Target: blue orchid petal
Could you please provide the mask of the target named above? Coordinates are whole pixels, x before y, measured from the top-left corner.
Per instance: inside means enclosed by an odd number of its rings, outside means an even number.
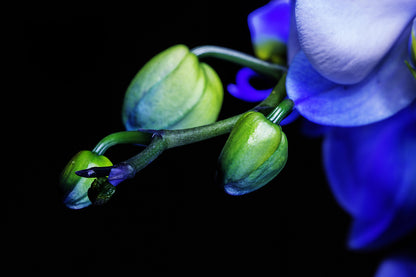
[[[270,2],[266,5],[250,13],[248,17],[248,24],[255,53],[260,58],[266,60],[274,60],[279,61],[280,59],[276,57],[285,53],[286,51],[286,42],[288,41],[290,17],[290,0],[275,0]]]
[[[407,56],[407,41],[410,30],[410,24],[408,28],[402,35],[392,50],[367,78],[358,84],[346,86],[334,83],[325,78],[316,71],[302,51],[296,55],[289,69],[286,85],[288,95],[295,103],[296,107],[302,116],[313,122],[324,125],[341,126],[355,126],[367,124],[382,120],[393,115],[410,104],[416,97],[416,82],[411,73],[404,62]]]
[[[324,164],[330,185],[335,197],[339,203],[354,218],[349,239],[349,246],[354,249],[375,248],[388,244],[416,227],[416,220],[408,220],[416,217],[416,100],[408,107],[389,119],[377,123],[359,127],[347,128],[334,127],[327,131],[323,146]]]
[[[264,100],[271,92],[273,88],[263,90],[259,90],[255,88],[251,85],[249,81],[252,78],[257,77],[260,75],[251,69],[247,68],[243,68],[236,74],[236,84],[229,84],[227,87],[229,93],[235,97],[248,102],[258,102]]]
[[[406,27],[416,15],[416,0],[381,0],[375,1],[371,0],[351,1],[334,0],[330,1],[324,0],[297,0],[296,5],[296,22],[300,44],[306,56],[316,70],[326,78],[334,82],[344,84],[353,84],[362,81],[377,65],[389,51]]]
[[[414,254],[410,254],[404,253],[406,254],[395,255],[384,260],[380,265],[374,277],[412,277],[416,276],[416,258]]]
[[[249,14],[248,19],[249,28],[252,36],[252,41],[255,43],[269,37],[274,40],[278,40],[286,44],[289,34],[290,10],[290,0],[275,0],[268,3],[268,4],[256,10]]]

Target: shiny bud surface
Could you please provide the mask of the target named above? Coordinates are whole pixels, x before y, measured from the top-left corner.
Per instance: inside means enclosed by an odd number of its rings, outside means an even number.
[[[280,126],[273,123],[262,114],[257,112],[248,112],[241,117],[234,127],[220,155],[218,163],[218,177],[226,192],[231,195],[242,195],[251,192],[260,188],[275,178],[285,165],[288,157],[288,146],[287,139]]]
[[[69,162],[61,173],[60,182],[59,184],[64,193],[64,203],[68,208],[75,209],[80,209],[91,205],[91,202],[88,197],[88,190],[95,179],[96,178],[86,178],[76,175],[75,172],[81,170],[93,167],[97,167],[112,166],[111,161],[106,157],[93,152],[84,150],[76,154]]]
[[[127,130],[148,129],[177,129],[194,127],[212,123],[216,121],[222,104],[223,96],[223,89],[221,81],[217,74],[209,65],[199,62],[198,58],[184,45],[175,45],[158,54],[147,63],[143,67],[133,79],[126,92],[122,113],[123,122]]]

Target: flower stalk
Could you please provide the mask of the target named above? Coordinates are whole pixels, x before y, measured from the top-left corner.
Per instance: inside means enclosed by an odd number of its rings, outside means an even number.
[[[136,131],[128,131],[113,133],[103,138],[94,148],[92,152],[97,155],[103,155],[110,147],[120,144],[135,144],[147,146],[144,150],[127,160],[111,166],[101,167],[94,167],[74,172],[79,176],[87,178],[96,178],[96,179],[88,192],[91,202],[95,204],[102,204],[107,202],[111,198],[115,191],[115,187],[120,183],[127,179],[134,177],[137,173],[153,161],[167,149],[189,144],[230,133],[237,122],[245,113],[219,121],[205,125],[191,128],[179,129],[164,129],[160,130],[144,129],[140,129]],[[191,52],[199,58],[208,57],[213,57],[229,61],[252,68],[262,74],[267,75],[280,80],[267,98],[248,112],[259,112],[265,115],[269,115],[271,121],[277,124],[281,122],[290,112],[293,107],[293,102],[287,99],[283,100],[286,96],[286,91],[285,84],[287,68],[282,66],[266,62],[240,52],[220,47],[212,46],[204,46],[193,49]]]
[[[152,133],[147,132],[133,131],[123,131],[114,133],[113,133],[105,137],[93,148],[92,152],[93,152],[99,155],[102,155],[111,147],[118,144],[131,144],[148,145],[150,142],[152,137]]]
[[[248,67],[260,73],[273,78],[276,79],[280,77],[282,72],[287,72],[287,68],[283,66],[277,64],[271,63],[265,61],[246,54],[235,50],[217,46],[206,45],[204,46],[196,47],[190,51],[199,58],[212,57],[228,61],[235,63],[244,67]]]
[[[168,149],[193,143],[230,133],[236,123],[244,113],[211,124],[192,128],[176,130],[145,130],[118,132],[110,135],[104,138],[95,146],[93,151],[100,155],[104,154],[109,148],[115,145],[128,143],[135,144],[148,145],[143,151],[127,160],[111,167],[103,168],[98,167],[77,171],[76,174],[83,177],[92,178],[108,176],[108,181],[115,186],[121,182],[132,177],[158,157],[162,153]],[[283,100],[286,96],[285,83],[285,74],[270,94],[266,99],[249,111],[257,111],[266,115],[276,109],[280,112],[272,117],[280,122],[289,113],[293,106],[293,102],[287,99]]]
[[[282,120],[292,111],[294,104],[294,102],[293,101],[289,99],[284,99],[267,117],[267,119],[271,121],[273,123],[277,125],[279,125]]]

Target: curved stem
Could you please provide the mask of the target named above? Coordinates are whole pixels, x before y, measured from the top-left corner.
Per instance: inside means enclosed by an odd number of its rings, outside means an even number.
[[[273,89],[266,99],[265,99],[255,107],[251,110],[254,110],[262,113],[266,115],[272,111],[278,104],[282,102],[282,101],[286,96],[286,89],[285,85],[286,81],[286,74],[287,76],[286,72],[279,81],[278,83]]]
[[[162,152],[168,148],[167,146],[168,146],[166,142],[162,136],[158,134],[154,134],[152,140],[148,146],[141,152],[140,153],[124,162],[123,163],[128,165],[132,167],[134,174],[139,171],[145,167],[158,157]]]
[[[168,148],[172,148],[189,144],[208,139],[225,134],[229,133],[232,129],[235,124],[241,116],[241,114],[230,118],[223,120],[207,125],[193,128],[178,130],[163,130],[161,134],[165,140]]]
[[[113,133],[105,137],[96,145],[92,151],[93,152],[99,155],[102,155],[111,147],[118,144],[133,144],[148,145],[150,142],[152,137],[152,133],[147,132],[133,131],[126,131],[120,132]]]
[[[222,47],[216,46],[212,46],[209,45],[197,47],[191,50],[191,52],[200,58],[208,57],[212,57],[230,61],[245,67],[248,67],[262,74],[275,78],[279,78],[282,72],[287,72],[287,68],[283,66],[267,62],[246,54],[238,51]]]

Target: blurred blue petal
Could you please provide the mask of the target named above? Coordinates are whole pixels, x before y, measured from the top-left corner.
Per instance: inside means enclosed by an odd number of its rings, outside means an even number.
[[[342,84],[355,84],[365,79],[389,51],[406,27],[416,15],[416,0],[370,0],[352,1],[334,0],[330,1],[324,0],[297,0],[296,5],[296,22],[300,45],[310,63],[324,77],[334,82]]]
[[[395,255],[384,260],[380,265],[376,273],[375,277],[416,277],[416,257],[413,255],[402,254],[400,255]]]
[[[301,131],[302,135],[303,135],[310,138],[316,138],[323,137],[326,133],[326,132],[332,128],[332,127],[329,126],[316,124],[304,118],[303,118],[301,122]]]
[[[291,123],[297,119],[298,119],[300,115],[296,109],[293,109],[291,113],[285,118],[281,121],[279,125],[283,126]]]
[[[265,60],[269,60],[277,62],[281,60],[280,56],[286,54],[286,44],[288,40],[289,33],[290,13],[290,0],[275,0],[268,3],[268,4],[250,13],[248,17],[248,23],[254,49],[255,52],[258,57]]]
[[[393,115],[410,104],[416,97],[416,82],[404,62],[408,54],[407,46],[410,29],[410,24],[408,28],[402,35],[392,50],[366,79],[356,85],[340,85],[332,82],[325,78],[316,71],[302,51],[296,55],[289,69],[286,84],[288,96],[295,102],[295,106],[301,115],[311,121],[319,124],[337,126],[355,126],[367,124],[382,120]]]
[[[323,146],[324,164],[330,185],[335,197],[339,203],[354,218],[349,238],[349,246],[353,249],[369,249],[383,246],[397,239],[412,230],[416,225],[416,212],[416,101],[408,107],[389,119],[374,124],[352,128],[331,128],[326,135]]]
[[[227,87],[229,93],[235,97],[248,102],[258,102],[264,100],[271,92],[273,88],[263,90],[259,90],[253,87],[250,83],[250,79],[255,77],[259,77],[260,75],[251,69],[247,68],[243,68],[236,74],[236,84],[229,84]]]

